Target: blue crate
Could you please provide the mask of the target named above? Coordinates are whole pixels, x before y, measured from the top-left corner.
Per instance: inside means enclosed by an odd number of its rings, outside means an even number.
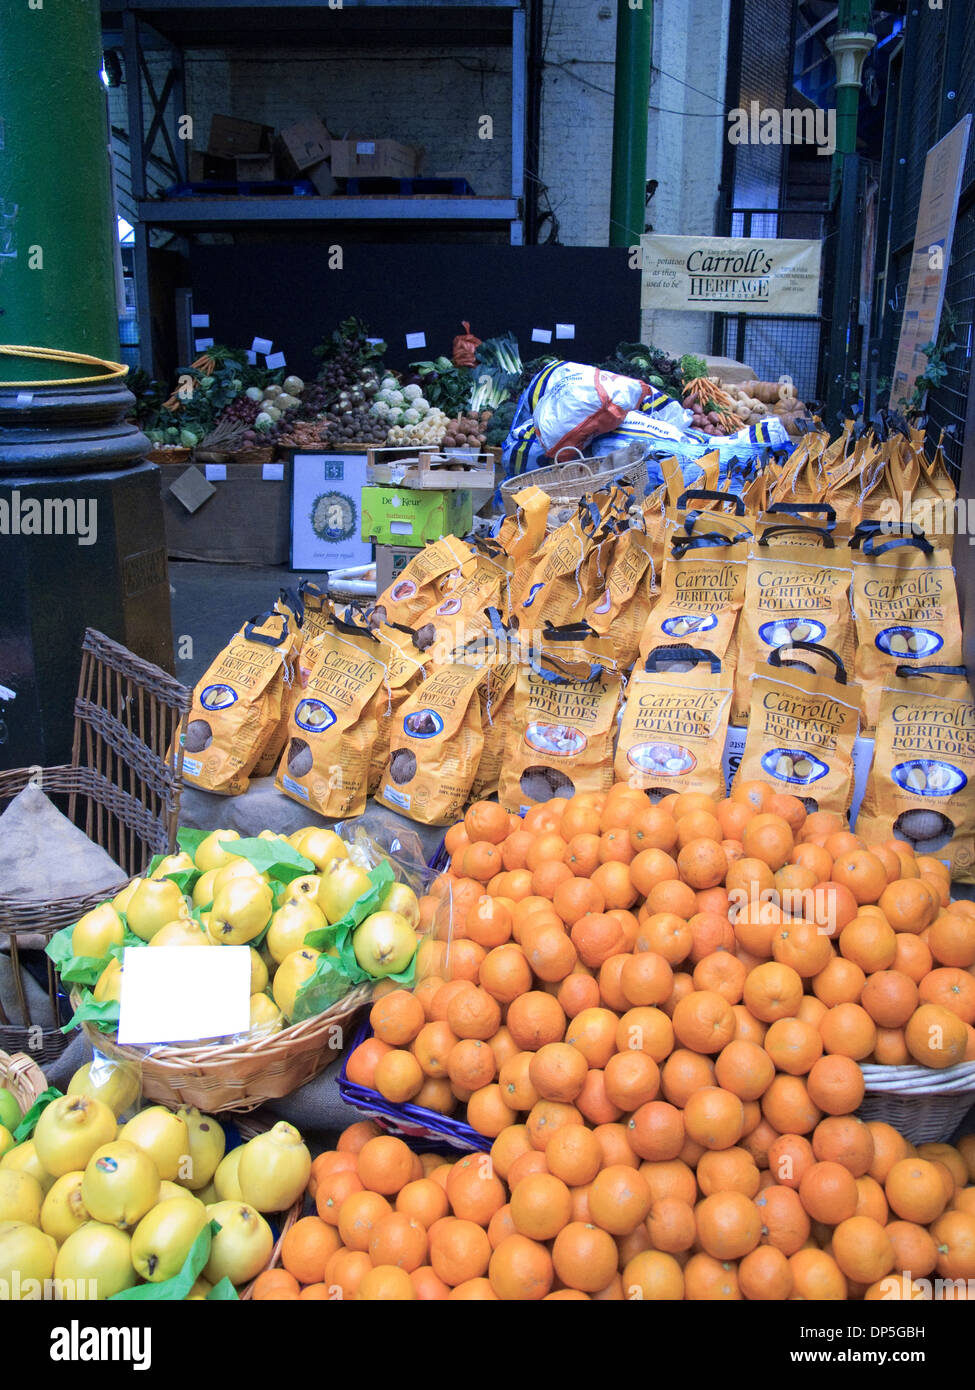
[[[345,182],[346,193],[350,196],[393,196],[435,195],[456,197],[475,196],[473,189],[465,178],[442,178],[420,177],[401,178],[372,176],[357,176],[348,178]]]
[[[258,181],[209,181],[177,183],[165,189],[165,197],[175,199],[199,197],[225,197],[318,196],[313,184],[307,180],[281,181]]]

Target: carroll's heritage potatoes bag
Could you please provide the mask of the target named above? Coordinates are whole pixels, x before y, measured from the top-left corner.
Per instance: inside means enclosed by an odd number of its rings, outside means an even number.
[[[289,615],[270,611],[246,623],[213,662],[195,690],[184,741],[183,779],[205,790],[233,796],[246,790],[252,773],[267,744],[278,736],[288,682],[294,678],[294,652],[299,637]]]
[[[520,811],[554,796],[570,797],[576,793],[606,791],[613,783],[612,753],[621,688],[621,677],[613,668],[612,646],[607,639],[598,637],[586,623],[545,628],[536,656],[519,666],[499,785],[499,802],[510,811]]]
[[[479,548],[464,566],[462,579],[445,595],[440,597],[413,621],[414,644],[419,651],[429,655],[439,665],[449,660],[455,647],[465,644],[488,630],[490,626],[484,610],[502,605],[507,576],[505,568],[489,554]]]
[[[913,664],[935,660],[944,665],[962,665],[961,630],[954,571],[946,552],[919,536],[886,538],[878,533],[864,539],[860,556],[853,554],[853,603],[857,641],[855,675],[863,690],[863,715],[865,731],[876,728],[882,689],[898,664]]]
[[[598,547],[608,534],[596,507],[581,502],[576,512],[568,521],[549,536],[541,551],[518,570],[511,584],[511,615],[521,629],[541,630],[543,624],[563,625],[581,619],[595,590],[590,576],[598,562]]]
[[[590,603],[585,617],[597,633],[610,639],[617,664],[621,670],[630,668],[637,659],[640,638],[658,591],[658,575],[652,558],[653,538],[638,526],[630,526],[615,540],[603,590]]]
[[[455,536],[449,536],[421,549],[379,597],[373,612],[375,623],[386,621],[413,626],[416,618],[448,594],[461,580],[464,566],[471,560],[471,547]]]
[[[963,667],[933,664],[923,667],[899,666],[881,695],[873,761],[857,822],[856,831],[870,842],[894,837],[906,841],[918,855],[932,855],[950,864],[952,880],[975,883],[975,804],[971,792],[975,781],[975,706]]]
[[[846,815],[853,796],[853,747],[858,731],[859,688],[845,683],[845,670],[835,655],[819,645],[795,641],[790,648],[774,648],[768,665],[759,667],[751,679],[750,715],[744,749],[734,783],[756,780],[770,782],[776,791],[797,796],[809,811],[824,810]],[[815,674],[785,662],[800,659],[806,666],[805,653],[832,658],[837,676]]]
[[[664,562],[660,594],[652,608],[639,640],[639,654],[644,660],[652,648],[674,642],[688,642],[705,647],[723,661],[722,670],[727,672],[730,666],[727,660],[739,612],[744,601],[748,542],[725,543],[716,535],[690,537],[691,546],[685,550],[679,543],[674,551],[675,536],[671,537],[671,553]]]
[[[470,791],[471,801],[492,797],[497,792],[506,743],[507,730],[512,714],[517,663],[511,662],[499,662],[488,666],[487,674],[479,689],[482,729],[484,741],[481,755]]]
[[[800,641],[819,643],[836,652],[847,671],[853,666],[854,627],[850,598],[852,563],[849,546],[837,546],[827,531],[808,526],[765,526],[749,550],[744,602],[738,633],[738,659],[734,713],[735,724],[746,724],[752,696],[750,677],[759,666],[767,662],[771,649]],[[778,545],[781,533],[798,531],[805,545]]]
[[[291,710],[287,745],[277,772],[276,788],[326,817],[358,816],[365,810],[370,762],[378,732],[374,697],[386,681],[388,649],[384,643],[334,615],[328,627],[304,652],[310,668],[306,686]]]
[[[634,671],[627,685],[614,764],[616,778],[638,789],[660,794],[697,792],[722,800],[726,791],[722,762],[733,692],[733,675],[721,675],[721,661],[706,649],[680,645],[656,648]],[[694,663],[690,669],[678,672],[671,667],[679,655]],[[664,672],[656,668],[661,661],[672,668]]]
[[[480,683],[486,678],[487,668],[453,663],[436,666],[402,706],[391,728],[389,758],[375,799],[423,824],[448,824],[463,815],[484,745],[479,694]]]

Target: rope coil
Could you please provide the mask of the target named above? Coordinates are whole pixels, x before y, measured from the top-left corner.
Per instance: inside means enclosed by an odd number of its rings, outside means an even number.
[[[101,383],[112,380],[121,380],[129,373],[129,366],[87,354],[42,347],[0,344],[0,356],[15,357],[99,367],[105,369],[97,375],[47,380],[30,380],[0,381],[0,388],[41,388]]]

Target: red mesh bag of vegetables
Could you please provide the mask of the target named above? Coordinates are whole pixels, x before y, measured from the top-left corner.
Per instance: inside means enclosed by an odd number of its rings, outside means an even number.
[[[468,368],[475,366],[475,354],[482,341],[470,332],[470,325],[468,321],[461,321],[464,329],[464,334],[455,336],[452,346],[452,362],[455,367]]]

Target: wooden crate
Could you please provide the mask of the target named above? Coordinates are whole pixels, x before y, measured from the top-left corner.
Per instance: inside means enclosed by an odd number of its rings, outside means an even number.
[[[490,453],[481,452],[475,455],[436,451],[418,451],[414,448],[371,448],[368,453],[369,482],[412,488],[442,490],[457,489],[470,490],[495,488],[495,463]]]

